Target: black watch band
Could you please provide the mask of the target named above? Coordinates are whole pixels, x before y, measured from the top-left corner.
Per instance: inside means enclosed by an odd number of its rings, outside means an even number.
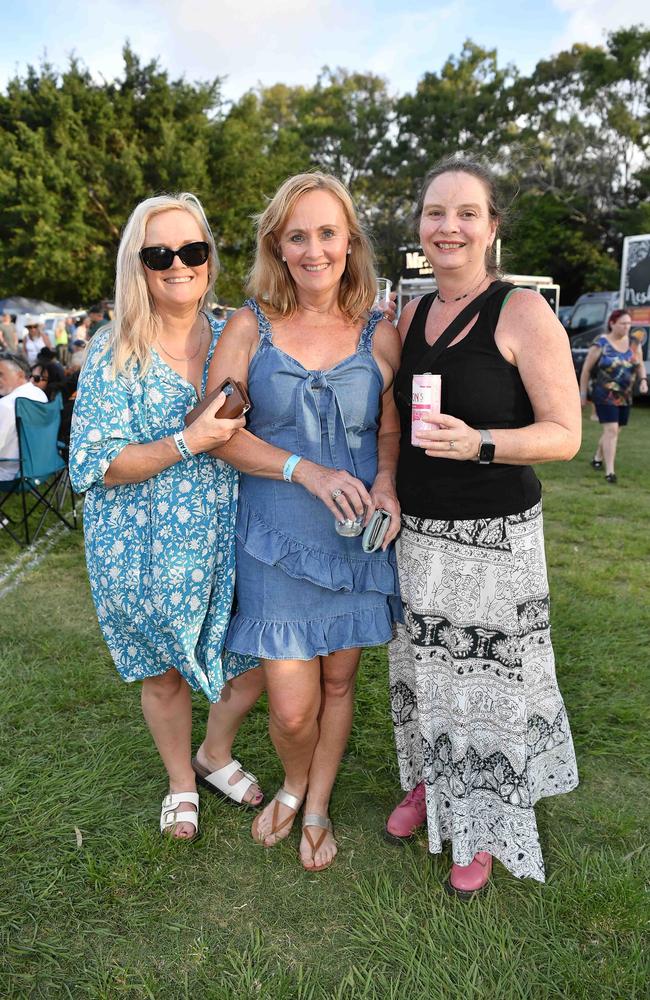
[[[479,464],[487,465],[493,461],[495,453],[495,445],[488,429],[478,429],[481,437],[480,446],[475,461]]]

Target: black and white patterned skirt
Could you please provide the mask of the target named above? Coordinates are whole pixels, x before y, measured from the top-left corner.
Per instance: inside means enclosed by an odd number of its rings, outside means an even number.
[[[541,798],[570,791],[578,784],[576,760],[565,708],[557,684],[549,628],[549,605],[541,503],[518,515],[474,520],[441,521],[404,516],[397,551],[405,619],[389,649],[391,704],[402,787],[409,790],[423,780],[426,787],[429,850],[440,853],[443,841],[451,840],[454,863],[467,866],[478,851],[488,851],[516,876],[544,880],[544,868],[533,806]]]

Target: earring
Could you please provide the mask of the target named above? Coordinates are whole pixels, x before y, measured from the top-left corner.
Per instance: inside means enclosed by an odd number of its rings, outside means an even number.
[[[352,254],[351,253],[351,247],[348,247],[347,252],[348,255]]]
[[[286,257],[282,256],[282,262],[285,262],[286,264]]]

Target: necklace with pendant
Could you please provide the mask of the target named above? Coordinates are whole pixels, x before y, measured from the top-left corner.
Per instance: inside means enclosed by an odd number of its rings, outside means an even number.
[[[189,357],[178,357],[174,355],[165,348],[159,336],[156,340],[166,355],[172,359],[179,362],[184,361],[188,362],[194,360],[197,356],[200,350],[203,337],[203,325],[204,317],[202,314],[201,319],[201,329],[199,332],[198,345],[194,354]]]
[[[446,304],[450,302],[457,302],[467,298],[471,293],[477,289],[488,276],[486,274],[479,280],[480,281],[476,284],[465,293],[461,295],[451,298],[443,299],[438,290],[438,299],[441,304]]]

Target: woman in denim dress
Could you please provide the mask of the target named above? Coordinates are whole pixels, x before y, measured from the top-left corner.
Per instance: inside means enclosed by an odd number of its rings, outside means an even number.
[[[371,251],[346,188],[332,176],[310,172],[286,180],[259,219],[257,253],[249,284],[252,297],[227,325],[211,366],[210,385],[228,376],[247,382],[252,404],[247,430],[239,432],[219,453],[243,472],[237,528],[237,608],[225,642],[230,651],[261,658],[269,699],[271,736],[284,768],[283,786],[253,824],[253,838],[268,848],[287,836],[303,800],[305,805],[299,858],[306,870],[321,870],[331,864],[337,849],[328,814],[330,795],[352,723],[355,676],[362,647],[383,644],[392,637],[393,623],[401,613],[392,540],[400,524],[394,482],[399,427],[390,387],[399,361],[399,341],[394,328],[372,309],[376,288]],[[393,519],[382,550],[366,554],[358,537],[341,537],[334,522],[362,516],[367,521],[376,506],[389,510]]]

